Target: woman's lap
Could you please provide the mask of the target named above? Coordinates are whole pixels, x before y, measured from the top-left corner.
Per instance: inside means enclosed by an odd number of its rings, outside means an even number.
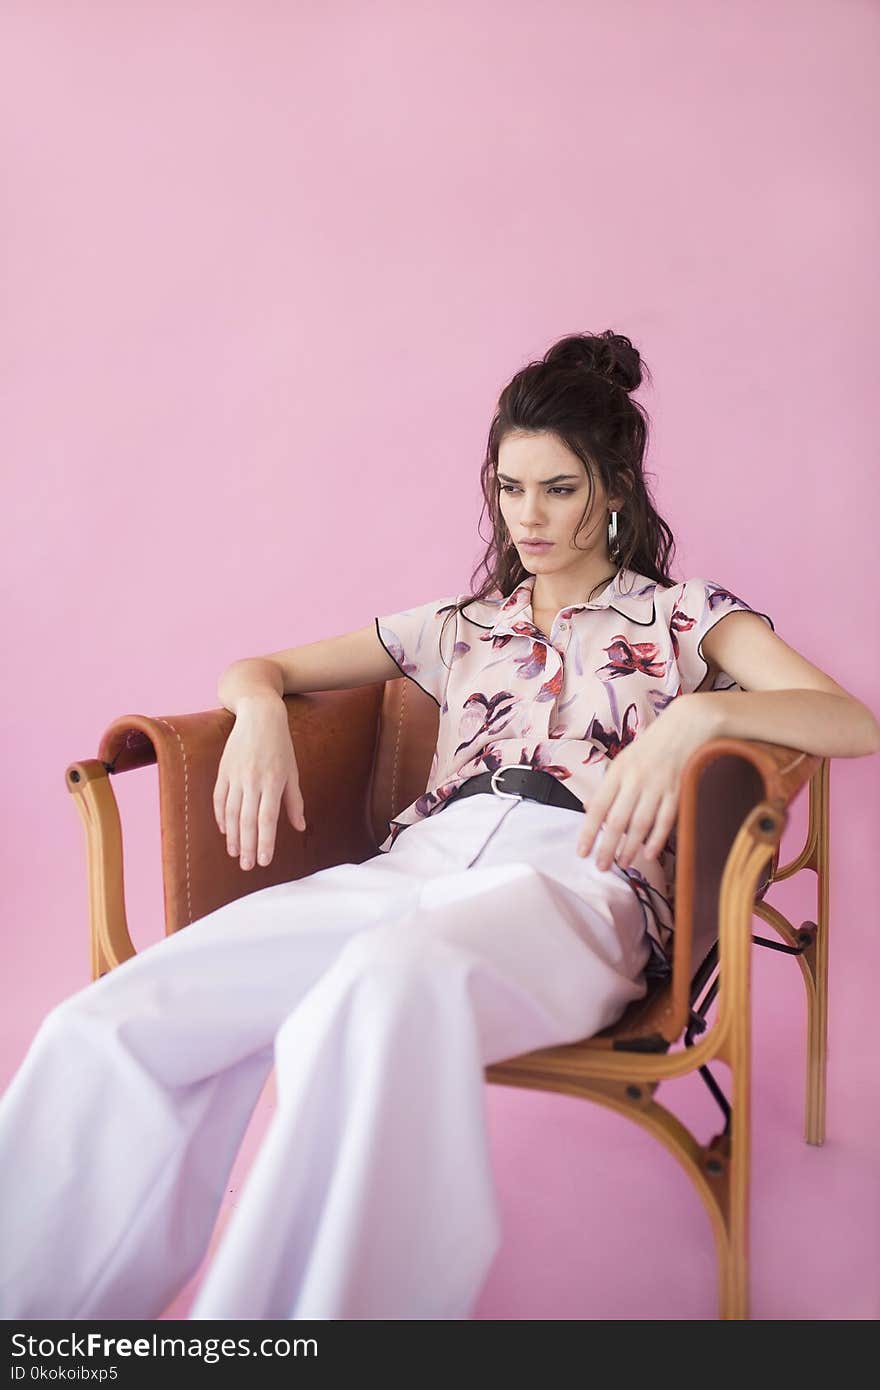
[[[625,875],[616,867],[606,871],[597,868],[595,847],[585,859],[575,852],[582,814],[526,800],[506,804],[489,793],[464,799],[407,829],[384,857],[388,862],[396,858],[401,871],[423,877],[418,901],[425,910],[436,910],[471,901],[482,910],[474,915],[470,943],[475,948],[486,943],[488,935],[508,935],[517,926],[538,943],[546,943],[555,916],[593,952],[633,977],[640,973],[649,952],[641,909]],[[505,885],[538,877],[549,912],[540,920],[534,919],[505,892]],[[455,938],[467,944],[458,929]],[[436,930],[444,930],[437,915]]]
[[[486,794],[463,799],[406,829],[390,849],[358,864],[344,863],[240,897],[144,950],[57,1007],[122,1018],[147,1011],[157,1025],[173,1017],[189,1020],[185,1040],[188,1051],[209,1022],[229,1027],[227,1064],[266,1044],[299,1000],[341,957],[356,958],[361,968],[396,959],[417,971],[421,946],[425,969],[436,969],[427,941],[442,940],[569,1019],[587,995],[603,997],[611,1019],[644,991],[643,969],[649,954],[639,906],[624,876],[617,870],[602,871],[575,852],[581,814],[527,800],[512,802]]]

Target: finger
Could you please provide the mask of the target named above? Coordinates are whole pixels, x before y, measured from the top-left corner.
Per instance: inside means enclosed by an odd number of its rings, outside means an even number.
[[[259,802],[259,792],[254,788],[246,787],[242,801],[240,820],[241,869],[246,870],[252,868],[255,861],[257,833],[257,813]]]
[[[304,831],[306,827],[303,799],[299,787],[289,779],[284,790],[284,802],[290,824],[296,829]]]
[[[223,774],[218,777],[213,794],[213,808],[215,819],[221,834],[226,835],[226,817],[225,812],[226,802],[229,785],[228,778]]]
[[[596,852],[596,862],[598,867],[604,871],[610,868],[622,837],[627,829],[632,812],[639,795],[638,789],[628,794],[620,792],[606,820],[604,833],[601,837]]]
[[[579,854],[585,855],[589,854],[597,834],[605,819],[617,793],[616,783],[609,781],[606,775],[595,796],[586,809],[577,848]]]
[[[257,817],[258,853],[258,863],[264,866],[270,863],[274,852],[274,845],[280,799],[278,791],[273,788],[264,788],[260,800]]]
[[[635,806],[625,835],[616,857],[619,868],[629,868],[635,855],[643,845],[654,826],[662,794],[654,790],[645,789]]]
[[[242,790],[240,786],[230,787],[226,802],[225,815],[227,850],[230,857],[238,857],[239,848],[239,821],[242,798]]]
[[[646,857],[651,858],[658,857],[666,844],[675,822],[678,804],[678,790],[673,790],[665,794],[661,801],[655,821],[654,827],[646,843],[645,850]]]

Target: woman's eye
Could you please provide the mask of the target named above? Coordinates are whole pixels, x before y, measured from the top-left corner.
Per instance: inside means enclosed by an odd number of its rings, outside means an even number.
[[[558,494],[565,495],[571,494],[574,490],[573,488],[560,486],[550,487],[550,491]],[[500,490],[504,492],[511,492],[517,490],[514,485],[504,484],[500,484]]]

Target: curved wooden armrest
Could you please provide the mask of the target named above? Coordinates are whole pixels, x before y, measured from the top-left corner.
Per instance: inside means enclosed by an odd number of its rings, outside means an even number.
[[[672,1042],[680,1036],[689,1018],[691,982],[697,969],[718,937],[721,885],[735,839],[747,818],[762,804],[779,814],[778,822],[763,831],[772,841],[763,878],[752,884],[736,873],[728,881],[731,894],[745,894],[752,903],[772,881],[781,836],[788,819],[786,809],[822,766],[824,760],[820,756],[763,741],[720,737],[709,740],[692,755],[683,769],[676,830],[675,919],[671,988],[666,1016],[658,1021],[663,1036]]]
[[[284,696],[308,824],[304,834],[291,827],[283,803],[280,808],[272,863],[242,871],[239,859],[230,856],[215,820],[212,801],[220,759],[235,718],[224,708],[174,716],[154,717],[136,714],[116,718],[103,733],[97,758],[69,764],[65,777],[87,829],[93,978],[135,953],[125,919],[121,825],[109,775],[156,763],[159,777],[161,840],[166,935],[176,931],[230,901],[270,885],[290,881],[336,863],[359,862],[376,852],[369,816],[371,779],[384,686],[379,684],[344,690]]]

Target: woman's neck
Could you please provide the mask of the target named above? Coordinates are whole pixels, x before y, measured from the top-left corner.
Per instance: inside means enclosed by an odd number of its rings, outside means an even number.
[[[553,617],[563,608],[573,604],[591,601],[601,593],[616,576],[618,572],[607,560],[592,580],[588,578],[579,585],[564,576],[537,576],[532,591],[532,613]]]

